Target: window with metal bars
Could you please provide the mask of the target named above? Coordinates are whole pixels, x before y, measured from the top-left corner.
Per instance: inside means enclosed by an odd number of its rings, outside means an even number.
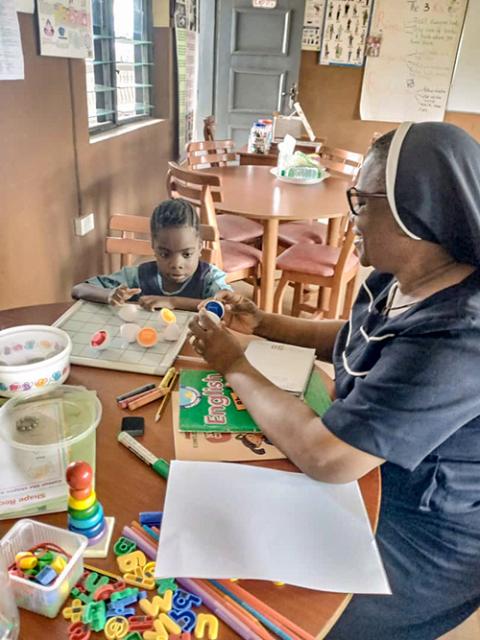
[[[150,0],[92,0],[93,37],[95,58],[86,62],[88,113],[89,128],[91,133],[115,127],[136,120],[151,116],[153,111],[152,82],[153,50],[151,36],[151,11]]]

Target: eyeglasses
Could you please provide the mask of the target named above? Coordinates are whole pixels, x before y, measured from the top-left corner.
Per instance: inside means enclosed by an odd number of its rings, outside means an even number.
[[[346,192],[350,210],[353,216],[358,216],[362,207],[366,204],[365,200],[368,198],[387,198],[387,194],[382,192],[372,193],[364,192],[359,190],[355,187],[350,187]]]

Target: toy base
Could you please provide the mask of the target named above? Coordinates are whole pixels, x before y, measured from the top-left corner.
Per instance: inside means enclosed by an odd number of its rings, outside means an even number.
[[[108,555],[114,527],[115,521],[115,517],[105,517],[106,530],[104,536],[95,544],[86,548],[83,554],[83,558],[106,558]]]

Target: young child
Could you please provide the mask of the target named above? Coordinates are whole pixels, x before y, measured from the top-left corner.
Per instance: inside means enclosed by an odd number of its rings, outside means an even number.
[[[72,290],[72,297],[114,305],[123,305],[127,300],[136,301],[147,310],[164,307],[195,311],[201,300],[211,297],[220,290],[233,290],[226,282],[226,274],[213,265],[200,261],[201,245],[198,216],[191,204],[182,199],[171,199],[163,202],[157,206],[152,215],[150,223],[152,247],[155,254],[155,260],[135,266],[126,266],[114,274],[96,276],[74,286]]]

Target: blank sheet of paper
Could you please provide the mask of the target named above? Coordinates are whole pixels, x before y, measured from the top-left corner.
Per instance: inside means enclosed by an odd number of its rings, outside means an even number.
[[[357,482],[338,485],[319,482],[300,474],[228,463],[173,461],[170,468],[155,574],[159,578],[172,577],[265,579],[325,591],[384,594],[391,593]]]

